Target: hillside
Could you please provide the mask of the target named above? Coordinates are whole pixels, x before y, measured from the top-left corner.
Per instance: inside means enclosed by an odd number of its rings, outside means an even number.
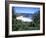
[[[40,28],[40,11],[37,12],[33,14],[25,13],[19,13],[13,14],[12,19],[12,30],[14,31],[18,31],[31,30],[39,30]],[[22,16],[30,18],[32,18],[33,22],[23,22],[20,20],[18,20],[15,18],[19,16]]]

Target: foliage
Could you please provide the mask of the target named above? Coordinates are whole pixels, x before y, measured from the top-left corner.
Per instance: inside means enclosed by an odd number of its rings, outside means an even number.
[[[39,30],[40,28],[40,11],[38,11],[38,12],[32,15],[33,22],[23,22],[20,20],[16,20],[16,15],[13,14],[12,17],[12,30],[14,31],[18,31],[29,30]]]

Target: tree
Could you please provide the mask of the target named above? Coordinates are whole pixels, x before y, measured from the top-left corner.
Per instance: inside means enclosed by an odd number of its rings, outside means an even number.
[[[40,25],[40,11],[39,11],[34,14],[33,15],[33,19],[34,25],[35,27],[39,27]]]

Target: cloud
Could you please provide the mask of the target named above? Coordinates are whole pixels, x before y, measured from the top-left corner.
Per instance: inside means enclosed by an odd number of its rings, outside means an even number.
[[[21,16],[15,18],[18,20],[20,20],[24,22],[32,22],[32,19],[30,18],[25,17]]]

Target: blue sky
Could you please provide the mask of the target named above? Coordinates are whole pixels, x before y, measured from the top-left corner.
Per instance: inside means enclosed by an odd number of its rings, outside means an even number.
[[[14,13],[32,13],[32,14],[40,10],[40,8],[37,8],[33,7],[35,8],[31,7],[14,7]]]

